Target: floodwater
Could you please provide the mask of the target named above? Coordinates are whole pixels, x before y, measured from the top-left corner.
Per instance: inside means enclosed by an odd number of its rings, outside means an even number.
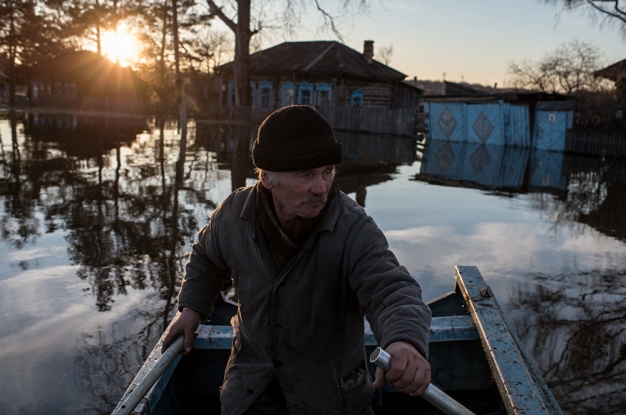
[[[186,256],[198,230],[204,225],[213,209],[235,188],[255,183],[249,151],[254,129],[211,124],[190,124],[187,149],[180,164],[179,135],[175,123],[133,118],[95,118],[67,115],[30,114],[0,121],[0,414],[109,414],[175,312],[175,300]],[[626,414],[626,162],[526,150],[432,141],[423,153],[413,139],[337,133],[346,153],[336,180],[342,189],[362,204],[383,230],[393,251],[423,287],[425,300],[452,290],[455,265],[476,265],[502,305],[507,318],[537,364],[565,414]]]

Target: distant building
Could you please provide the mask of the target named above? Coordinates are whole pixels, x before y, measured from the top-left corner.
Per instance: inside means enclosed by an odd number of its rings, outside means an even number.
[[[262,110],[272,110],[290,104],[305,104],[317,107],[409,108],[417,108],[422,90],[405,82],[406,75],[373,59],[374,54],[373,41],[365,41],[363,54],[336,41],[307,41],[305,42],[286,42],[250,55],[250,76],[252,100],[252,108]],[[220,83],[219,92],[219,101],[221,106],[232,106],[234,102],[233,61],[215,68]]]
[[[27,72],[29,81],[28,89],[29,101],[32,106],[65,107],[92,110],[121,111],[139,111],[146,98],[147,83],[142,80],[129,68],[124,68],[93,52],[87,51],[76,51],[67,53],[47,61],[42,62],[29,68]]]
[[[621,61],[620,61],[609,66],[603,69],[594,72],[594,76],[608,79],[616,83],[618,80],[626,78],[626,59]]]

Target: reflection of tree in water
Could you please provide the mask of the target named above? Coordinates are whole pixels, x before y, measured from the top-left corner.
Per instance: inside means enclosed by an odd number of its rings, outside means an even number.
[[[11,144],[10,155],[4,151],[4,137],[0,137],[0,148],[2,148],[1,161],[2,169],[0,173],[0,195],[4,196],[5,204],[4,215],[0,220],[0,228],[3,241],[7,241],[20,250],[27,243],[33,242],[38,236],[40,231],[40,221],[34,214],[37,205],[39,189],[37,185],[39,181],[30,181],[30,177],[41,177],[42,155],[40,149],[35,145],[20,147],[17,130],[19,121],[16,114],[11,113],[9,119],[11,134],[10,140]],[[24,163],[21,159],[28,159],[29,163]]]
[[[83,333],[80,340],[81,344],[79,355],[75,359],[75,371],[85,392],[89,398],[87,406],[80,409],[81,413],[96,414],[109,414],[115,406],[149,354],[165,328],[163,320],[163,310],[153,306],[158,303],[158,299],[147,297],[148,304],[140,309],[152,311],[136,311],[123,322],[116,322],[106,327],[101,327],[93,334]]]
[[[166,171],[163,128],[160,128],[159,159],[162,175],[162,191],[152,193],[160,203],[147,203],[139,211],[149,218],[140,229],[126,228],[126,232],[119,232],[119,227],[115,228],[115,234],[125,239],[126,247],[134,247],[133,242],[137,237],[149,240],[147,244],[155,246],[156,250],[144,249],[144,256],[148,256],[148,262],[135,259],[131,263],[135,273],[142,277],[133,279],[142,283],[146,280],[145,271],[152,275],[147,280],[152,282],[159,293],[159,300],[148,297],[147,311],[126,321],[132,328],[117,322],[110,326],[110,334],[100,330],[97,336],[83,335],[84,345],[79,356],[76,360],[76,370],[84,380],[85,388],[91,397],[88,411],[109,413],[134,377],[136,372],[148,355],[168,323],[174,308],[174,297],[175,287],[182,273],[184,258],[180,253],[181,247],[185,245],[184,238],[188,238],[197,226],[191,210],[181,208],[179,201],[179,192],[183,187],[185,159],[185,148],[181,153],[181,157],[176,164],[173,187],[166,185],[165,175]],[[84,265],[80,268],[95,272],[96,279],[102,267],[94,266],[90,268]],[[138,231],[138,236],[132,237],[131,231]],[[156,223],[158,227],[151,229],[148,225]],[[161,210],[151,206],[164,206]],[[129,253],[127,257],[134,258],[133,253]]]
[[[598,158],[569,156],[565,158],[563,170],[567,177],[567,190],[565,195],[558,199],[544,193],[536,193],[531,196],[536,208],[545,212],[556,226],[564,226],[577,233],[584,233],[590,226],[604,234],[626,242],[626,216],[622,213],[626,211],[626,200],[623,195],[626,194],[626,163],[622,160],[605,160]]]
[[[537,362],[544,377],[564,412],[572,414],[615,413],[626,408],[626,328],[623,323],[626,312],[626,269],[611,271],[555,275],[551,276],[534,275],[531,282],[514,286],[510,301],[510,318],[520,338],[524,339],[524,346]]]

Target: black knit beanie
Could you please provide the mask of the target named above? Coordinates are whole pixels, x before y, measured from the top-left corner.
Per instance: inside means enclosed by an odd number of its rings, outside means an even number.
[[[276,110],[265,119],[259,127],[258,134],[252,149],[253,162],[256,167],[264,170],[277,172],[306,170],[329,165],[335,165],[340,163],[342,159],[342,151],[341,144],[337,142],[330,125],[320,113],[312,107],[304,105],[291,105]]]

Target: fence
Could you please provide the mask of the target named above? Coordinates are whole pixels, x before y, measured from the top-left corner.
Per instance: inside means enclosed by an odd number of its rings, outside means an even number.
[[[416,118],[417,114],[416,109],[361,108],[345,107],[324,107],[318,109],[335,129],[348,131],[395,135],[402,136],[410,136],[416,134]]]
[[[614,157],[626,157],[626,133],[620,132],[606,133],[600,132],[569,130],[567,134],[565,146],[565,151],[573,153],[595,155]]]
[[[413,136],[416,131],[416,118],[417,114],[415,109],[360,108],[346,107],[320,107],[318,109],[335,129],[346,131],[404,136]],[[254,109],[242,106],[240,107],[228,107],[212,108],[210,114],[211,119],[244,123],[259,124],[272,111]]]

